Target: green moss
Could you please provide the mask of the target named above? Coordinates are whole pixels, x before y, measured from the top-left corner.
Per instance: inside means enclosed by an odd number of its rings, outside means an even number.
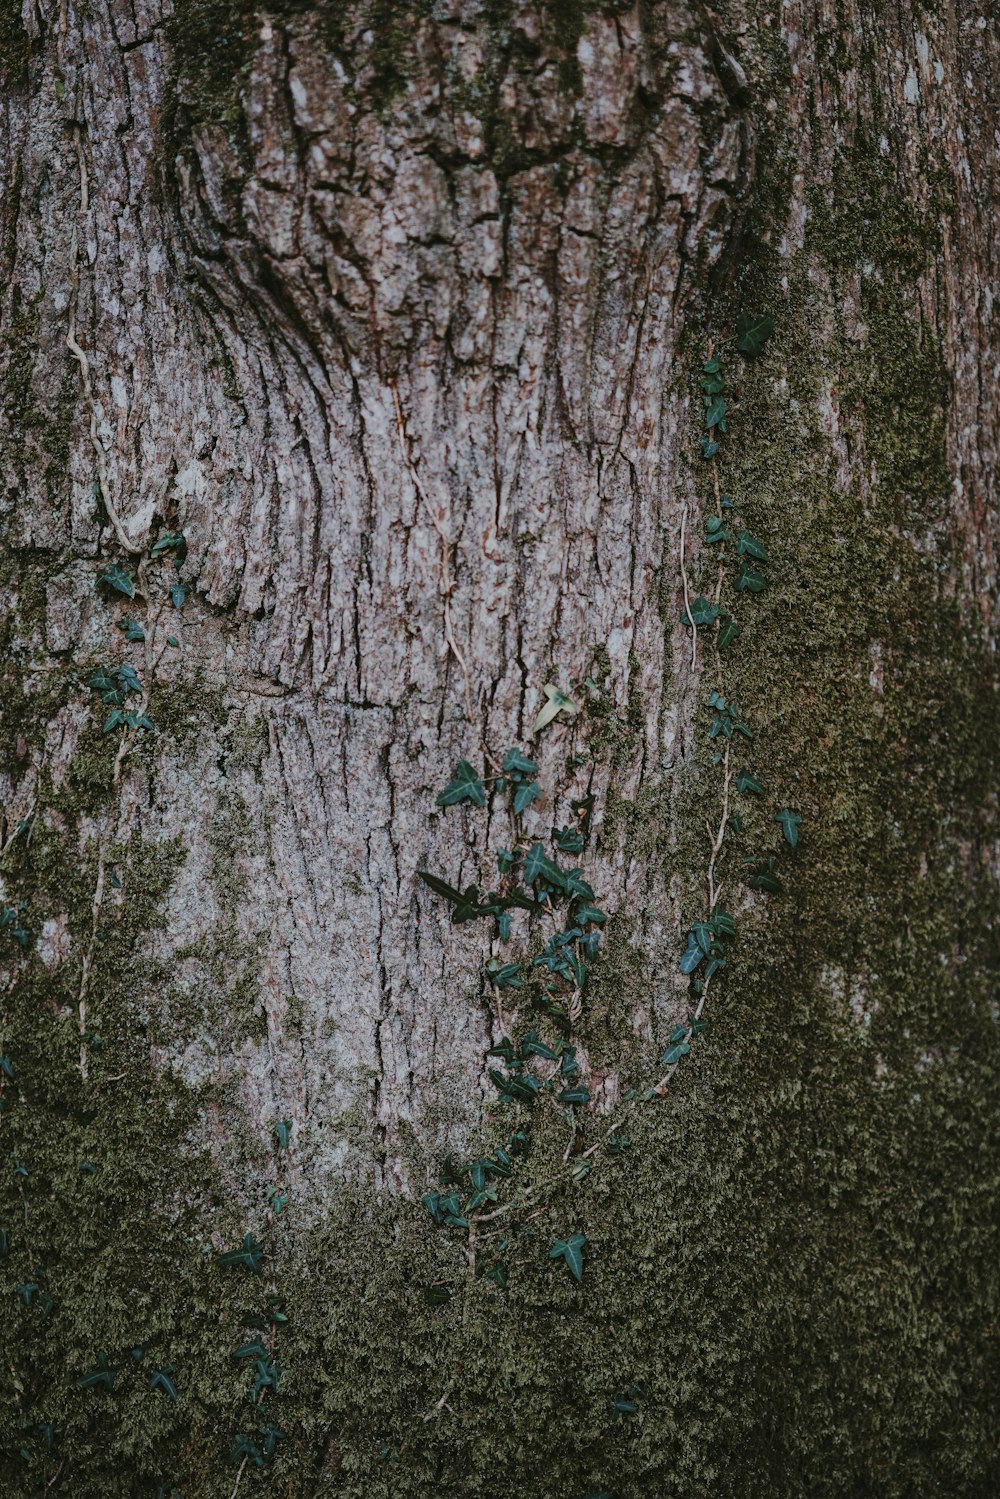
[[[7,76],[8,85],[26,83],[30,57],[30,40],[24,28],[19,0],[0,0],[0,64]]]
[[[497,1221],[476,1247],[478,1268],[507,1267],[508,1290],[466,1278],[465,1236],[434,1230],[421,1206],[345,1183],[310,1222],[307,1180],[264,1240],[293,1318],[279,1340],[286,1377],[272,1410],[286,1436],[259,1491],[305,1496],[532,1495],[783,1496],[986,1499],[1000,1488],[990,1399],[997,1384],[997,1030],[988,1008],[995,986],[995,889],[985,857],[985,802],[998,779],[995,665],[952,584],[958,570],[943,435],[949,390],[940,352],[913,299],[912,284],[934,248],[928,225],[863,142],[828,202],[814,194],[807,256],[831,281],[791,272],[781,292],[770,242],[787,182],[780,139],[770,151],[736,292],[711,308],[714,327],[745,306],[773,308],[779,328],[763,359],[746,369],[724,454],[723,481],[771,553],[769,592],[738,607],[745,630],[726,667],[757,737],[745,756],[774,801],[750,808],[723,875],[735,899],[743,854],[780,845],[772,811],[787,802],[803,812],[802,847],[780,853],[786,895],[752,900],[731,971],[712,995],[711,1022],[664,1102],[635,1113],[632,1152],[546,1194],[539,1212]],[[177,847],[151,851],[136,840],[123,854],[126,906],[108,914],[92,988],[105,1042],[85,1089],[76,1070],[75,973],[20,961],[7,1029],[23,1095],[4,1114],[5,1146],[29,1162],[27,1240],[19,1186],[4,1175],[0,1203],[13,1251],[0,1265],[16,1330],[4,1492],[34,1494],[66,1463],[50,1493],[147,1495],[176,1482],[188,1499],[233,1491],[225,1454],[250,1419],[246,1372],[230,1358],[272,1282],[222,1272],[203,1247],[213,1226],[228,1245],[258,1226],[232,1182],[265,1183],[254,1142],[225,1183],[198,1152],[209,1130],[227,1128],[226,1096],[182,1086],[148,1056],[178,1048],[190,1030],[178,987],[143,935],[167,920]],[[702,732],[683,786],[608,807],[606,842],[663,861],[698,915],[706,817],[718,809],[718,775]],[[93,869],[66,863],[78,814],[104,790],[101,743],[85,738],[54,823],[11,863],[12,877],[39,910],[68,910],[75,931],[85,929]],[[590,1054],[632,1073],[636,1046],[625,1037],[636,994],[661,996],[666,985],[623,921],[612,925],[585,1024]],[[231,853],[253,836],[237,799],[219,809],[210,886],[224,916],[216,940],[224,1015],[234,968],[256,976],[226,951],[243,891]],[[517,1181],[543,1181],[563,1160],[565,1124],[542,1112]],[[643,725],[636,697],[618,720],[590,709],[607,759],[627,758]],[[547,1258],[552,1239],[577,1230],[589,1236],[582,1289]],[[112,1397],[78,1392],[74,1381],[103,1345],[123,1372]],[[11,1288],[40,1266],[56,1300],[48,1322],[18,1304]],[[832,396],[853,448],[847,492],[819,412]],[[174,1363],[182,1399],[176,1407],[144,1388],[153,1360]],[[616,1419],[611,1402],[631,1383],[648,1391],[633,1420]],[[231,738],[229,753],[255,763],[265,725]],[[54,1457],[18,1418],[56,1423]],[[483,1140],[502,1140],[516,1116],[493,1108]],[[857,275],[862,336],[840,311]],[[445,1306],[427,1302],[431,1285],[452,1291]],[[78,1155],[98,1165],[94,1177],[74,1171]],[[149,1350],[134,1368],[127,1351],[137,1341]]]

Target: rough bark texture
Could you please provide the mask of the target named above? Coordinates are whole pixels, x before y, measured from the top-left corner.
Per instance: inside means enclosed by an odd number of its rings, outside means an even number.
[[[993,1495],[1000,1486],[996,1442],[996,622],[998,36],[985,8],[831,3],[591,5],[575,0],[248,6],[229,0],[15,6],[3,0],[2,259],[3,906],[23,909],[28,945],[4,938],[5,1161],[0,1225],[8,1225],[5,1493],[229,1495],[234,1435],[251,1429],[240,1314],[270,1291],[288,1299],[275,1457],[241,1485],[287,1495]],[[453,763],[538,743],[543,799],[524,826],[540,838],[589,790],[598,808],[587,874],[611,920],[578,1033],[593,1096],[582,1139],[631,1087],[645,1088],[689,995],[677,959],[703,900],[706,821],[719,801],[699,677],[680,618],[682,515],[691,588],[708,592],[714,573],[698,520],[710,497],[694,371],[742,308],[773,313],[778,332],[740,379],[721,479],[770,549],[774,571],[727,669],[757,736],[747,760],[805,820],[785,897],[739,896],[743,934],[704,1040],[663,1101],[635,1113],[632,1153],[577,1186],[561,1184],[510,1235],[508,1288],[465,1277],[465,1242],[435,1228],[416,1202],[442,1163],[503,1137],[484,1054],[500,1035],[484,924],[455,927],[416,869],[489,885],[492,852],[516,836],[499,793],[482,814],[433,807]],[[106,735],[88,674],[127,660],[138,670],[155,734]],[[586,711],[530,739],[544,685],[598,684]],[[266,1225],[267,1283],[228,1277],[213,1254]],[[566,1130],[541,1123],[522,1173],[539,1182],[561,1161]],[[547,1260],[553,1237],[589,1236],[583,1289]],[[147,555],[165,530],[184,530],[183,606],[168,600],[174,568]],[[121,1373],[112,1393],[76,1388],[103,1349]],[[774,831],[753,809],[726,874]],[[112,563],[139,577],[133,603],[96,582]],[[617,1420],[612,1402],[633,1384],[645,1390],[636,1417]],[[292,1196],[285,1214],[268,1214],[264,1188],[279,1179]],[[165,1364],[176,1368],[177,1403],[146,1385]],[[272,1125],[294,1119],[292,1150],[276,1152]],[[144,623],[145,646],[123,638],[126,615]]]

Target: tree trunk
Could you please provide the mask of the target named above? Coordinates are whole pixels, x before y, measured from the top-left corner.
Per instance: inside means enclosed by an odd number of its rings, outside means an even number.
[[[718,7],[549,0],[176,1],[175,7],[3,1],[2,265],[3,1005],[4,1493],[30,1495],[465,1495],[989,1496],[997,1490],[997,523],[998,29],[974,7],[734,0]],[[539,767],[511,785],[502,765],[512,747]]]

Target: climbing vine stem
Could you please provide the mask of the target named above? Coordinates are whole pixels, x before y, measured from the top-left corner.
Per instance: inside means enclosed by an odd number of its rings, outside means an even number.
[[[774,329],[770,318],[740,315],[733,336],[717,348],[710,345],[697,376],[704,423],[698,441],[708,485],[707,505],[684,501],[680,519],[680,623],[690,631],[691,672],[698,668],[698,633],[705,634],[707,653],[699,712],[710,712],[707,735],[718,786],[717,810],[704,820],[707,848],[700,907],[690,922],[678,968],[689,984],[688,1016],[674,1025],[662,1054],[658,1079],[644,1090],[630,1089],[600,1127],[598,1140],[584,1143],[583,1121],[595,1102],[589,1084],[590,1068],[576,1035],[584,1011],[589,975],[607,918],[582,868],[565,864],[562,856],[589,852],[594,794],[568,801],[573,817],[561,829],[553,826],[549,849],[523,826],[538,796],[538,763],[516,747],[501,759],[484,756],[499,774],[483,775],[467,760],[458,760],[452,778],[437,798],[439,808],[485,809],[489,798],[508,797],[513,847],[496,852],[496,886],[483,894],[479,883],[463,887],[425,869],[419,874],[426,887],[450,904],[453,924],[482,919],[495,921],[495,946],[515,942],[520,952],[487,961],[483,981],[496,989],[497,1036],[484,1059],[488,1075],[516,1125],[502,1147],[469,1163],[447,1157],[439,1184],[423,1196],[423,1206],[438,1226],[464,1232],[467,1281],[488,1274],[503,1291],[507,1268],[491,1258],[493,1242],[508,1242],[502,1219],[537,1214],[549,1193],[566,1183],[584,1181],[600,1160],[614,1161],[632,1144],[622,1128],[636,1111],[666,1094],[671,1080],[704,1027],[709,990],[728,964],[737,921],[721,904],[724,887],[720,874],[730,834],[746,832],[736,798],[764,798],[765,786],[737,758],[752,751],[754,736],[737,698],[726,691],[726,657],[742,633],[735,607],[764,591],[769,554],[763,543],[741,523],[735,501],[724,492],[719,456],[734,407],[722,354],[732,348],[750,362],[760,354]],[[517,1157],[525,1153],[540,1109],[560,1113],[571,1129],[561,1168],[500,1201],[501,1188],[514,1181]],[[600,688],[589,678],[565,691],[550,683],[534,731],[539,734],[561,710],[576,715],[582,695]],[[781,893],[775,850],[743,859],[744,881],[750,891]],[[572,1232],[552,1245],[549,1258],[561,1262],[574,1281],[583,1281],[586,1235]],[[785,807],[775,816],[792,848],[797,841],[798,814]],[[701,541],[692,549],[690,515],[708,509]],[[707,574],[703,593],[691,582],[692,550],[694,575]],[[431,1287],[431,1301],[448,1300],[447,1287]],[[431,1413],[444,1409],[455,1378]],[[506,1013],[501,992],[513,991]],[[469,1317],[466,1291],[462,1321]]]

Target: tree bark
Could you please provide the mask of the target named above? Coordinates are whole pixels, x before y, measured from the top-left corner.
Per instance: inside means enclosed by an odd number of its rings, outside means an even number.
[[[3,828],[4,1277],[9,1283],[5,1493],[351,1495],[984,1495],[996,1492],[997,517],[998,29],[977,7],[734,0],[722,6],[485,0],[251,6],[238,0],[6,4],[0,33],[2,222]],[[589,979],[565,995],[569,1030],[487,978],[485,963],[530,962],[550,933],[521,911],[508,944],[487,919],[458,924],[417,872],[493,890],[497,851],[542,842],[593,805],[581,868],[606,919]],[[499,1102],[489,1051],[532,1026],[575,1047],[585,1104]],[[768,554],[764,592],[719,595],[742,629],[724,657],[688,622],[695,597],[714,598],[721,495]],[[436,1223],[418,1200],[523,1130],[524,1150],[467,1227]],[[725,970],[700,992],[679,969],[690,925],[710,916],[720,889],[739,930]],[[703,457],[702,365],[719,352],[731,402],[717,457]],[[518,818],[496,776],[510,746],[537,760],[540,797]],[[708,731],[717,690],[752,729],[718,763]],[[460,759],[484,776],[483,806],[435,804]],[[739,314],[772,316],[776,331],[756,357],[734,348]],[[582,1281],[551,1251],[585,1235]],[[746,884],[773,850],[783,893]],[[664,1048],[679,1034],[692,1050],[662,1086]],[[774,818],[785,807],[802,817],[794,849]],[[554,687],[572,704],[533,732]],[[736,791],[737,770],[760,780],[764,798]]]

